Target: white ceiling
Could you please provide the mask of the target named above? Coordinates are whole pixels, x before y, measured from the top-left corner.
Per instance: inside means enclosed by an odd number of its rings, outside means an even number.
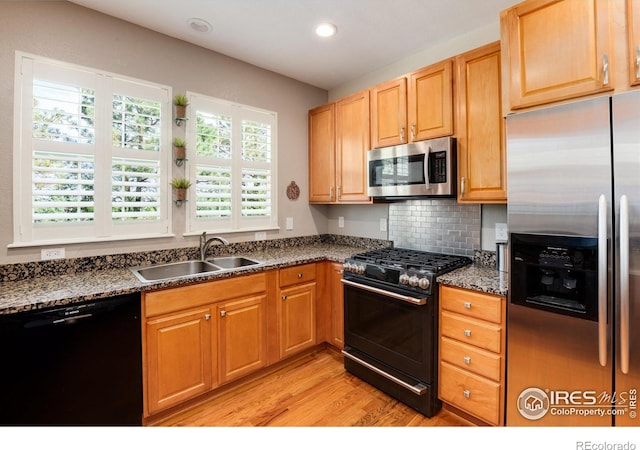
[[[70,0],[77,4],[201,46],[324,89],[330,89],[384,67],[453,37],[498,22],[500,11],[514,4],[518,0],[106,0]],[[332,39],[322,39],[314,35],[315,25],[322,21],[328,21],[338,26],[338,32]],[[188,26],[187,19],[196,17],[208,21],[214,29],[207,33],[198,33]]]

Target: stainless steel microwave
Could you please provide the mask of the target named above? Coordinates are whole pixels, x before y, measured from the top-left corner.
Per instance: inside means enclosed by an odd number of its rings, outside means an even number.
[[[387,199],[387,200],[426,197],[456,197],[456,170],[457,166],[455,138],[451,137],[445,137],[389,147],[373,149],[368,152],[368,195],[374,198]]]

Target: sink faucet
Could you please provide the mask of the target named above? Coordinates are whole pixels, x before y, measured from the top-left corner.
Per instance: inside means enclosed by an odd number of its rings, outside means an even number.
[[[214,236],[208,239],[204,231],[200,237],[200,257],[204,262],[207,251],[212,243],[216,241],[224,245],[228,245],[230,243],[225,239],[218,236]]]

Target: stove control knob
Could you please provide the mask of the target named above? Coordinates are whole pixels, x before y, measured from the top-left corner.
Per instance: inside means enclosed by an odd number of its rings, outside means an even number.
[[[409,284],[409,280],[410,278],[408,274],[407,273],[403,273],[399,278],[399,282],[401,285],[405,285]]]
[[[365,266],[363,265],[357,265],[356,268],[356,272],[359,274],[364,274],[365,272]]]
[[[352,271],[351,270],[351,264],[347,262],[343,263],[343,271],[348,272]]]
[[[418,286],[422,289],[428,289],[430,285],[430,282],[428,278],[420,278],[418,282]]]
[[[418,286],[419,280],[417,276],[414,275],[409,278],[409,285],[414,287],[417,286]]]

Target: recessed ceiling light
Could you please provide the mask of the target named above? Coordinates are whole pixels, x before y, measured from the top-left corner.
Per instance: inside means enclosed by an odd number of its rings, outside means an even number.
[[[328,37],[332,36],[337,33],[337,28],[334,24],[328,23],[321,23],[316,27],[315,31],[318,36],[323,37]]]
[[[196,18],[188,18],[187,23],[192,30],[202,33],[210,32],[212,29],[212,25],[204,19]]]

